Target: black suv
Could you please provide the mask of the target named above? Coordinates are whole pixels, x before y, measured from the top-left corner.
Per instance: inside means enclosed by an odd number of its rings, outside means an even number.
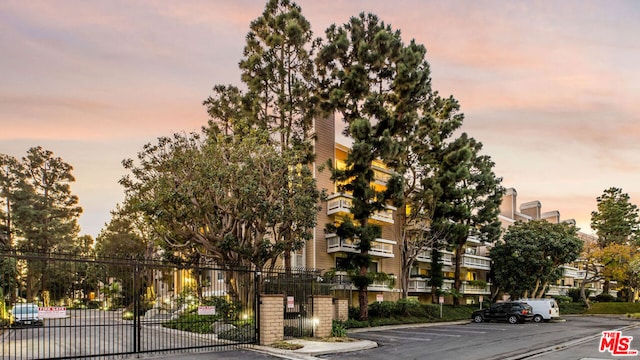
[[[477,323],[494,320],[499,321],[506,321],[512,324],[521,323],[526,321],[530,321],[533,317],[533,310],[531,306],[525,303],[515,302],[502,302],[493,304],[488,308],[474,311],[471,317],[473,321]]]

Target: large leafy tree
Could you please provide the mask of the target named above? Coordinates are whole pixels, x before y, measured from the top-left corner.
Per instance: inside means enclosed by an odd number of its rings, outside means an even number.
[[[173,250],[187,249],[225,263],[254,264],[259,270],[269,263],[273,265],[284,249],[284,233],[298,241],[293,247],[298,248],[310,237],[315,223],[319,193],[308,168],[299,164],[299,159],[282,154],[269,143],[268,134],[257,130],[240,137],[223,135],[210,128],[204,139],[198,134],[186,135],[175,134],[173,138],[160,138],[158,144],[149,144],[138,155],[139,163],[129,160],[123,163],[133,174],[121,180],[127,194],[138,210],[142,211],[164,246]],[[280,225],[291,220],[298,225],[294,228],[284,228]]]
[[[602,195],[597,198],[597,211],[592,211],[591,218],[591,228],[595,231],[598,238],[597,242],[599,247],[603,250],[614,244],[623,245],[632,245],[636,246],[640,244],[640,220],[637,206],[630,202],[630,198],[628,194],[622,192],[622,188],[610,187],[604,191]],[[609,290],[610,278],[606,278],[603,287],[603,292],[608,294]]]
[[[302,14],[300,7],[288,0],[269,0],[262,15],[251,23],[244,50],[244,56],[240,63],[242,74],[241,80],[246,84],[247,90],[245,95],[235,86],[215,86],[213,95],[204,102],[212,119],[211,125],[215,125],[225,134],[232,134],[242,136],[253,129],[266,131],[273,146],[278,147],[284,156],[297,158],[301,165],[309,165],[313,158],[312,139],[313,121],[317,106],[313,90],[314,68],[312,60],[312,34],[310,24]],[[301,239],[293,238],[298,226],[291,217],[280,224],[285,267],[289,270],[291,266],[291,253],[296,250]]]
[[[410,132],[418,112],[418,106],[429,90],[429,68],[424,58],[426,51],[424,47],[413,42],[407,45],[402,42],[399,31],[395,31],[374,15],[362,13],[342,26],[332,25],[326,32],[327,39],[319,51],[316,61],[321,80],[319,86],[324,89],[323,98],[328,109],[339,112],[347,125],[343,134],[353,139],[353,144],[345,162],[345,168],[331,168],[333,181],[339,184],[338,191],[353,195],[351,211],[353,219],[346,219],[337,226],[336,233],[342,238],[358,239],[360,254],[354,258],[360,274],[352,278],[359,292],[360,320],[368,319],[367,305],[368,301],[367,287],[373,280],[368,271],[371,260],[369,254],[371,242],[382,233],[380,227],[368,221],[371,215],[383,209],[388,202],[401,198],[402,182],[397,175],[390,179],[384,192],[376,191],[372,185],[375,176],[371,166],[374,160],[380,159],[393,169],[398,165],[403,148],[400,140]]]
[[[509,227],[502,240],[491,249],[490,254],[493,261],[493,273],[496,284],[501,290],[508,293],[513,297],[526,297],[539,298],[543,296],[548,286],[563,277],[562,266],[577,259],[583,247],[583,242],[577,235],[577,230],[574,226],[564,223],[555,224],[542,220],[536,220],[527,222],[519,222]]]

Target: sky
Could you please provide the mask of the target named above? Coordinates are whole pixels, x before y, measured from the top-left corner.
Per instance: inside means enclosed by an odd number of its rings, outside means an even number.
[[[362,12],[372,13],[401,33],[405,43],[413,39],[427,48],[433,88],[443,95],[453,95],[460,103],[465,119],[463,130],[484,144],[484,152],[494,160],[496,175],[503,178],[502,186],[516,188],[519,204],[539,199],[543,211],[559,211],[562,220],[575,219],[582,231],[590,233],[590,215],[596,208],[596,199],[609,187],[620,187],[636,205],[640,203],[640,47],[640,2],[575,0],[518,1],[342,0],[331,1],[297,0],[316,37],[322,37],[329,24],[340,25]],[[0,153],[22,158],[30,147],[41,146],[73,166],[76,180],[71,187],[84,210],[80,218],[81,234],[97,235],[110,218],[110,212],[125,197],[118,181],[126,173],[120,161],[135,157],[145,144],[177,132],[198,131],[209,119],[202,103],[216,84],[241,85],[239,66],[250,22],[263,13],[265,0],[124,0],[102,1],[70,0],[2,0],[0,10]]]

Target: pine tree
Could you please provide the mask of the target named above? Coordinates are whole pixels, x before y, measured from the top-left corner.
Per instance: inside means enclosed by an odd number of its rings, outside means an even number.
[[[345,162],[345,168],[335,168],[329,163],[332,173],[332,180],[338,184],[338,191],[352,194],[351,219],[346,219],[336,227],[338,237],[358,240],[360,254],[353,259],[360,273],[352,278],[359,292],[360,320],[368,319],[368,298],[367,287],[372,283],[372,276],[369,272],[371,242],[381,234],[381,227],[369,222],[371,215],[384,209],[386,204],[399,197],[402,192],[402,184],[397,175],[388,181],[386,192],[377,191],[371,186],[374,179],[372,163],[379,158],[392,169],[398,166],[400,154],[404,151],[401,140],[412,128],[418,112],[418,105],[429,90],[429,68],[424,58],[426,51],[423,47],[412,42],[408,45],[403,44],[399,31],[395,31],[372,14],[362,14],[339,27],[333,25],[326,31],[327,41],[321,48],[316,59],[320,76],[320,88],[325,89],[323,99],[328,109],[340,113],[347,125],[343,134],[353,139],[353,144]]]

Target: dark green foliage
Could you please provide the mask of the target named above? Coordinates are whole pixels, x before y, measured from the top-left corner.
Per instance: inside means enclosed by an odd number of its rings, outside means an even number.
[[[567,290],[567,296],[569,296],[570,297],[572,302],[582,302],[582,300],[580,292],[580,288],[571,288]],[[589,298],[592,291],[593,290],[587,289],[585,287],[585,295],[588,299]]]
[[[566,303],[577,302],[570,296],[557,295],[553,297],[559,305],[561,303]]]
[[[597,198],[597,211],[593,211],[591,215],[591,228],[595,230],[598,237],[598,244],[602,249],[611,244],[626,244],[628,243],[638,245],[640,238],[640,224],[639,211],[637,206],[630,202],[630,197],[619,188],[612,187],[605,190],[603,194]]]
[[[169,321],[163,324],[164,327],[196,333],[202,333],[204,334],[213,333],[212,325],[216,320],[216,316],[204,315],[198,315],[194,313],[182,314],[178,319]]]
[[[383,301],[381,302],[375,302],[369,305],[369,316],[376,318],[385,318],[393,316],[391,315],[396,315],[396,303],[389,301]]]
[[[596,302],[612,302],[623,301],[610,294],[601,293],[592,298]]]
[[[559,303],[558,303],[560,311],[561,316],[564,315],[579,314],[583,314],[586,310],[584,303],[580,301],[581,302]]]
[[[503,238],[504,242],[500,242],[489,252],[493,262],[492,268],[495,285],[499,286],[502,291],[507,292],[516,298],[521,297],[542,297],[548,284],[552,284],[563,276],[561,266],[575,260],[579,255],[583,246],[583,242],[577,235],[577,230],[574,226],[564,223],[555,224],[542,220],[537,220],[526,222],[518,222],[510,227]]]
[[[256,337],[255,328],[254,324],[249,323],[237,327],[237,328],[226,331],[218,334],[218,338],[232,341],[242,343],[250,343],[254,342]]]
[[[347,330],[342,321],[337,320],[333,320],[332,325],[331,337],[346,337],[347,335]]]
[[[591,304],[590,308],[583,313],[587,314],[631,314],[640,313],[640,303],[618,302],[600,302]]]
[[[416,301],[404,299],[394,302],[387,301],[369,304],[369,315],[370,317],[368,321],[358,321],[359,309],[355,308],[350,308],[349,315],[349,320],[342,324],[347,328],[360,328],[374,326],[415,323],[424,323],[445,321],[464,320],[469,319],[472,312],[479,307],[476,305],[457,305],[459,306],[445,305],[442,306],[442,317],[440,317],[440,304],[422,304]]]
[[[201,304],[205,306],[215,306],[216,310],[216,315],[207,315],[214,318],[217,320],[232,321],[237,320],[241,310],[241,305],[240,301],[228,300],[222,297],[208,297],[202,299]]]

